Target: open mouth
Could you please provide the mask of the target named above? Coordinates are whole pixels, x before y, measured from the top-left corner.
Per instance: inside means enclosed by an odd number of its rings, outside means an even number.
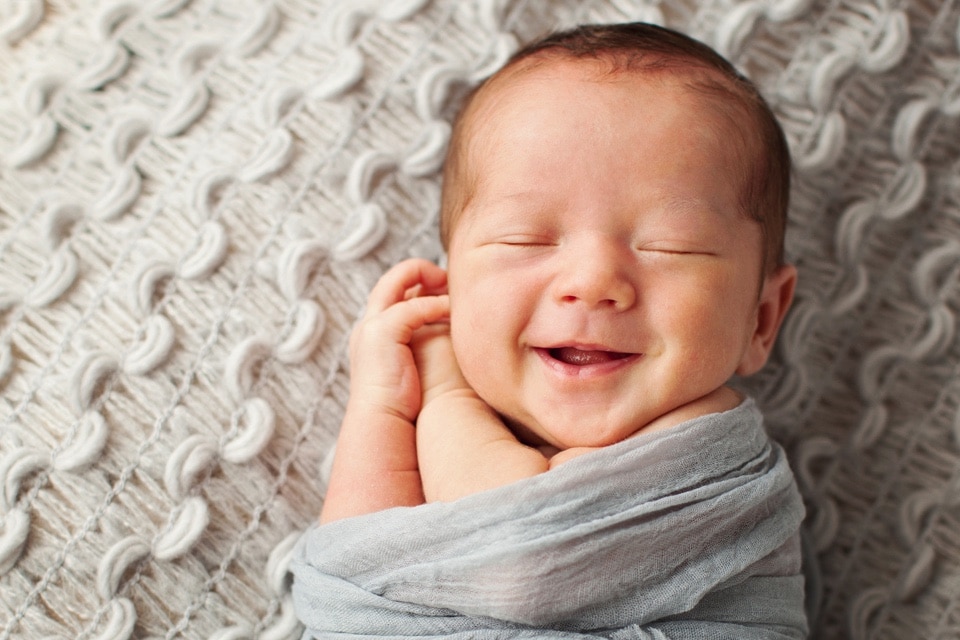
[[[603,350],[585,349],[581,349],[573,347],[559,347],[545,350],[550,358],[569,365],[582,367],[586,366],[604,364],[611,362],[628,358],[635,354]]]

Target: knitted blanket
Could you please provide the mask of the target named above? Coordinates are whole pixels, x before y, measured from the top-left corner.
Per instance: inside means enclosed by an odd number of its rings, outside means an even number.
[[[288,564],[294,544],[322,507],[325,468],[346,400],[346,338],[372,284],[387,267],[410,255],[437,259],[438,175],[452,112],[464,91],[525,41],[573,23],[643,19],[683,30],[716,47],[758,83],[782,121],[797,163],[787,253],[800,270],[798,295],[769,368],[745,383],[788,453],[807,504],[809,531],[824,574],[816,638],[960,637],[960,443],[960,179],[960,6],[952,2],[876,0],[186,0],[18,0],[0,4],[0,638],[295,638],[302,630],[292,610]]]
[[[308,628],[305,638],[598,638],[695,640],[710,637],[766,640],[807,637],[799,537],[803,507],[783,450],[769,441],[757,406],[749,400],[732,410],[700,417],[664,431],[643,435],[580,457],[547,473],[452,502],[391,509],[310,529],[296,549],[292,565],[295,609]]]

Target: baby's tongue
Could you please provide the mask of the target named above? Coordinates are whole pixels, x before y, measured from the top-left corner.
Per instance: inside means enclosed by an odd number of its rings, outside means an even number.
[[[556,359],[568,364],[579,366],[583,366],[608,362],[612,360],[622,358],[623,354],[607,351],[582,350],[571,347],[565,347],[552,350],[551,355]]]

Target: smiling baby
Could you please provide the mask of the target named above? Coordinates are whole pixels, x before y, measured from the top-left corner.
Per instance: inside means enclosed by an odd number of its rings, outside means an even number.
[[[586,26],[550,37],[522,51],[470,96],[453,129],[444,177],[440,233],[449,258],[447,271],[425,260],[405,260],[380,278],[351,337],[350,393],[320,523],[304,535],[293,561],[296,612],[308,629],[304,637],[556,638],[802,638],[807,633],[799,534],[804,508],[783,450],[768,438],[757,405],[727,385],[733,376],[753,374],[765,364],[793,295],[797,271],[782,260],[790,161],[784,137],[769,108],[750,83],[708,47],[675,32],[645,24]]]
[[[441,233],[448,255],[448,272],[422,260],[405,261],[387,273],[371,293],[366,314],[353,335],[351,394],[322,521],[393,507],[453,499],[542,472],[585,452],[739,405],[744,399],[727,385],[732,376],[753,374],[765,364],[793,294],[797,271],[782,261],[790,158],[780,129],[764,100],[724,59],[702,44],[664,29],[635,25],[631,28],[586,28],[549,38],[521,52],[471,96],[457,120],[445,169]]]

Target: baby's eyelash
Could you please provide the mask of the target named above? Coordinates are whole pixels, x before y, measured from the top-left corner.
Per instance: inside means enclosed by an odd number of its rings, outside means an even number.
[[[648,251],[652,251],[658,253],[662,253],[672,255],[704,255],[706,252],[698,251],[685,250],[669,249],[647,249]]]
[[[707,258],[714,257],[718,254],[709,251],[703,250],[673,249],[665,248],[642,248],[638,250],[641,254],[646,254],[652,256],[658,256],[664,259]]]
[[[686,244],[660,243],[649,243],[636,246],[636,251],[673,255],[716,255],[710,248],[694,246]]]
[[[524,247],[530,247],[549,246],[555,243],[546,238],[526,237],[511,237],[509,238],[503,238],[498,241],[498,244],[507,246]]]

